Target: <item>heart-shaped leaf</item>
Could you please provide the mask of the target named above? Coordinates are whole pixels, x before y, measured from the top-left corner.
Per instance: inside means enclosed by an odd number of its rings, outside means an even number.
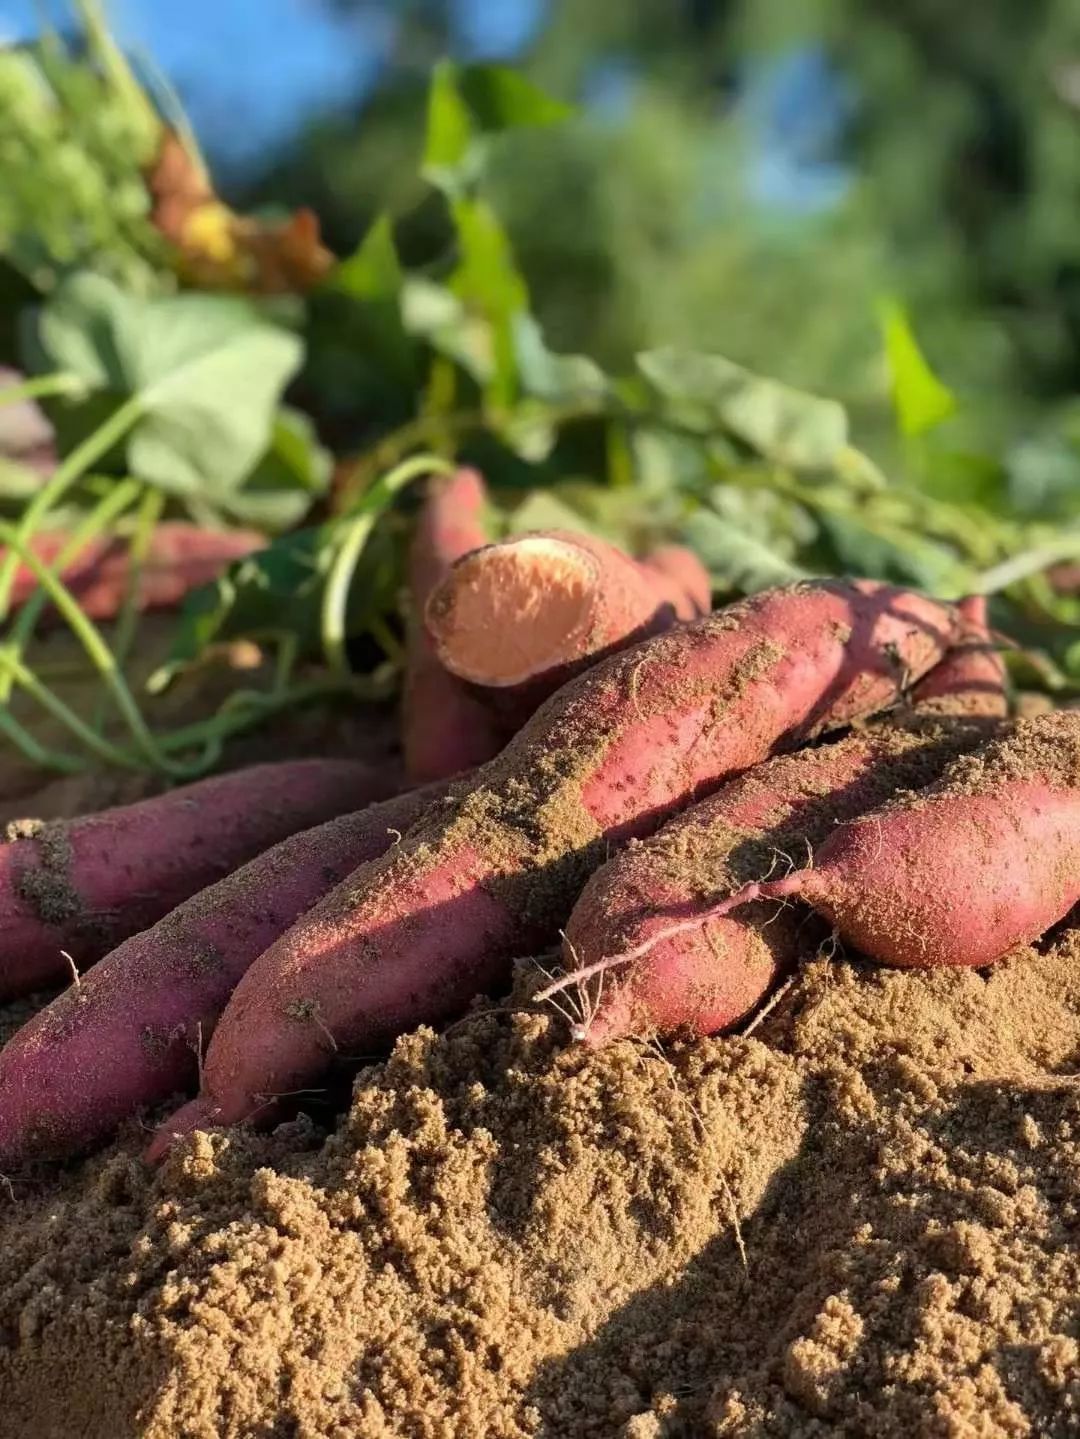
[[[101,275],[83,272],[61,284],[39,314],[37,328],[38,362],[75,374],[85,384],[89,403],[108,395],[113,404],[131,402],[138,414],[126,438],[126,462],[133,475],[174,494],[217,503],[237,488],[269,446],[276,407],[285,385],[300,365],[302,349],[297,337],[265,321],[249,302],[228,297],[187,293],[147,300],[125,292]]]
[[[332,469],[331,455],[319,442],[312,421],[301,412],[283,406],[275,421],[270,446],[246,482],[226,499],[224,508],[241,523],[271,532],[287,530],[301,521],[316,497],[327,492]]]
[[[840,403],[803,392],[772,379],[761,377],[721,356],[667,347],[638,354],[637,366],[661,401],[664,414],[688,428],[703,433],[728,431],[767,459],[798,468],[830,468],[849,441],[846,411]]]

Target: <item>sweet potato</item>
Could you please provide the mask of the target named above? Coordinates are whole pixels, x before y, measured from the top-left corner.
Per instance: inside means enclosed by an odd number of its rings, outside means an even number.
[[[805,916],[792,907],[759,900],[719,917],[711,912],[714,901],[805,856],[808,847],[823,843],[837,824],[882,805],[900,789],[923,787],[939,775],[951,759],[975,747],[989,735],[985,722],[952,723],[947,718],[911,716],[901,723],[882,723],[829,744],[766,761],[676,817],[651,838],[626,845],[589,879],[566,927],[563,951],[568,977],[540,993],[543,998],[567,989],[563,1004],[580,1005],[572,1036],[595,1046],[632,1034],[666,1033],[681,1027],[707,1035],[732,1026],[754,1008],[798,957]]]
[[[942,713],[1004,717],[1008,712],[1008,699],[1005,682],[1005,666],[989,634],[985,597],[976,595],[965,598],[956,606],[961,622],[960,633],[942,661],[915,686],[912,695],[912,702],[924,711],[935,709]]]
[[[769,760],[669,822],[651,839],[626,845],[591,877],[570,917],[563,946],[568,977],[541,993],[573,988],[582,1010],[573,1035],[594,1045],[630,1034],[665,1032],[684,1025],[703,1035],[735,1024],[765,996],[776,976],[796,961],[802,918],[792,909],[759,902],[722,916],[710,914],[714,901],[771,872],[781,856],[800,857],[806,846],[823,843],[836,824],[882,804],[898,789],[924,786],[938,775],[949,760],[993,736],[995,717],[1005,714],[1004,668],[988,641],[984,601],[977,597],[957,606],[961,632],[944,657],[914,688],[912,705],[872,728],[823,747]]]
[[[230,563],[265,546],[265,537],[251,530],[216,531],[181,522],[163,522],[155,528],[147,556],[139,572],[136,603],[141,611],[177,606],[189,591],[218,577]],[[65,568],[60,577],[88,616],[98,621],[116,618],[122,608],[129,581],[129,546],[121,539],[98,539],[90,542],[75,562]],[[33,538],[32,551],[43,562],[50,565],[69,539],[65,531],[46,531]],[[12,594],[13,609],[25,604],[39,582],[27,567],[17,569]]]
[[[258,1111],[272,1096],[307,1083],[326,1067],[335,1047],[362,1053],[417,1021],[433,1022],[458,1012],[476,993],[505,979],[511,959],[553,942],[588,874],[602,862],[610,844],[651,832],[685,803],[763,758],[894,701],[902,675],[920,675],[939,658],[953,631],[952,613],[924,598],[875,583],[822,582],[768,592],[604,661],[565,687],[470,783],[454,788],[448,808],[420,820],[391,854],[357,870],[254,963],[240,982],[207,1050],[201,1097],[167,1124],[152,1152],[161,1153],[174,1133],[207,1122],[233,1122]]]
[[[937,782],[838,827],[814,853],[812,865],[778,880],[745,886],[701,917],[718,917],[751,900],[800,898],[827,918],[843,938],[877,961],[897,967],[984,966],[1041,935],[1080,900],[1080,713],[1061,712],[1018,722],[1010,735],[992,741],[978,754],[955,761]]]
[[[671,627],[677,620],[698,618],[703,611],[698,602],[709,580],[690,552],[680,567],[670,550],[655,552],[652,564],[638,562],[614,546],[592,536],[565,531],[546,531],[527,534],[473,551],[457,561],[427,602],[426,623],[438,656],[445,668],[478,689],[495,712],[516,728],[556,689],[599,659]]]
[[[641,558],[640,563],[657,576],[665,597],[673,604],[680,619],[689,620],[708,614],[711,608],[712,585],[708,572],[693,551],[682,545],[670,544],[656,547]]]
[[[166,794],[71,821],[20,821],[8,827],[6,842],[0,844],[0,999],[7,999],[65,979],[74,963],[80,969],[101,957],[123,939],[147,927],[186,898],[289,835],[393,792],[393,777],[359,763],[334,760],[307,760],[257,766],[174,789]]]
[[[487,500],[483,480],[475,470],[461,468],[452,477],[432,477],[413,538],[409,558],[410,609],[407,640],[407,658],[402,705],[403,743],[407,775],[417,784],[469,770],[497,753],[505,737],[488,709],[443,667],[425,627],[424,612],[430,595],[461,556],[487,543],[483,516]]]
[[[445,784],[418,789],[291,836],[185,902],[147,930],[128,939],[29,1021],[0,1052],[0,1169],[9,1170],[31,1159],[71,1154],[104,1137],[129,1114],[196,1085],[200,1055],[229,996],[249,964],[318,900],[357,866],[391,847],[424,810],[443,801]]]

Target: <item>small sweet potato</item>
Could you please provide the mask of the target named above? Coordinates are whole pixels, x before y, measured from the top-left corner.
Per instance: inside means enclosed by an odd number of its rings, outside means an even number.
[[[913,689],[912,702],[924,712],[934,709],[941,713],[1005,717],[1009,711],[1004,663],[989,633],[985,597],[976,595],[965,598],[956,607],[960,623],[959,633],[942,660]]]
[[[594,1045],[631,1034],[663,1033],[683,1025],[705,1035],[735,1024],[764,997],[778,975],[795,963],[804,918],[792,908],[758,901],[721,916],[712,912],[717,901],[753,881],[766,878],[785,857],[791,862],[827,839],[835,825],[885,803],[897,790],[922,787],[940,774],[947,762],[992,737],[1006,708],[1003,666],[988,642],[984,602],[977,598],[958,605],[959,634],[942,659],[914,688],[911,704],[868,729],[830,744],[766,761],[669,822],[652,838],[625,846],[590,878],[566,926],[563,957],[569,976],[543,993],[574,988],[581,1011],[574,1036]]]
[[[682,545],[668,544],[655,547],[643,556],[639,563],[658,577],[662,591],[674,607],[679,618],[686,620],[697,618],[710,612],[712,600],[712,587],[709,573],[693,551]]]
[[[884,722],[836,741],[766,761],[676,817],[652,837],[626,845],[589,879],[566,926],[563,950],[568,976],[541,994],[568,991],[561,1003],[580,1006],[572,1036],[594,1046],[629,1035],[664,1034],[683,1027],[708,1035],[736,1024],[765,997],[779,976],[792,968],[800,951],[806,917],[795,908],[759,899],[722,915],[713,912],[716,900],[805,857],[809,848],[825,841],[836,825],[882,805],[899,790],[922,787],[939,776],[949,761],[986,740],[987,724],[913,716],[906,723]]]

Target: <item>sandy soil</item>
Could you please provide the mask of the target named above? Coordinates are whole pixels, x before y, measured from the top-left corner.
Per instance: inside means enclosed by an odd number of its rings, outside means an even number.
[[[988,972],[889,973],[846,962],[812,960],[753,1035],[658,1048],[624,1041],[595,1056],[568,1046],[562,1020],[524,1011],[477,1014],[441,1037],[419,1030],[357,1079],[351,1108],[327,1134],[307,1117],[267,1135],[198,1134],[155,1174],[140,1162],[141,1125],[81,1164],[13,1187],[0,1211],[0,1432],[12,1439],[228,1439],[418,1436],[658,1439],[662,1436],[1062,1436],[1080,1433],[1080,934],[1067,932],[1043,954],[1028,950]]]

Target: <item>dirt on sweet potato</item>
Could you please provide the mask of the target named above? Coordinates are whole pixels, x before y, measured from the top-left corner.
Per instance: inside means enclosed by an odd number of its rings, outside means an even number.
[[[6,1439],[285,1439],[477,1439],[665,1439],[669,1436],[953,1436],[1067,1436],[1080,1425],[1080,933],[986,971],[888,972],[853,963],[813,959],[751,1035],[656,1048],[624,1041],[598,1053],[565,1047],[562,1021],[530,1012],[475,1014],[439,1037],[420,1029],[358,1077],[351,1109],[326,1140],[308,1119],[266,1135],[195,1134],[155,1174],[139,1162],[140,1127],[85,1163],[0,1194],[0,1428]]]

